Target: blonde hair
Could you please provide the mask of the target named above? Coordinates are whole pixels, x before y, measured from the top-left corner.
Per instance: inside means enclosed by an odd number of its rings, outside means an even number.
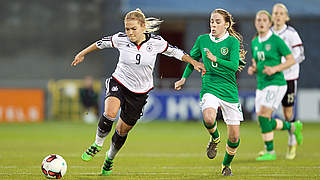
[[[272,23],[272,17],[268,11],[266,10],[259,10],[256,14],[256,19],[258,15],[263,14],[267,15],[270,22]]]
[[[131,11],[126,14],[125,19],[124,21],[131,20],[137,20],[141,25],[145,24],[146,28],[146,32],[155,32],[159,30],[160,28],[160,24],[164,21],[157,18],[151,17],[146,18],[143,12],[138,8],[135,10]]]
[[[289,21],[290,19],[287,7],[283,4],[281,3],[277,3],[273,6],[273,10],[275,7],[280,7],[284,9],[286,13],[287,17],[287,20],[285,21]]]
[[[213,13],[217,13],[223,16],[225,22],[229,23],[229,26],[227,28],[228,33],[232,36],[239,40],[240,46],[239,55],[241,60],[244,61],[245,61],[245,56],[247,52],[247,51],[244,50],[243,42],[243,38],[241,34],[236,31],[235,31],[233,27],[235,23],[231,14],[227,11],[223,9],[216,9],[210,14],[212,15]]]

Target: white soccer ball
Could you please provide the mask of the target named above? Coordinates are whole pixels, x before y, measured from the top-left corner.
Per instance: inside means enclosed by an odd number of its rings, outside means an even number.
[[[50,179],[58,179],[62,178],[65,174],[67,170],[67,164],[65,160],[59,155],[55,154],[52,154],[44,158],[43,162],[42,160],[41,170],[45,177],[46,177]]]

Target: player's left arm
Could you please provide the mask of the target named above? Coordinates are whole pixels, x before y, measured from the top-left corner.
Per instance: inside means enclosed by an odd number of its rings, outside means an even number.
[[[167,50],[162,53],[163,54],[171,57],[175,57],[177,59],[190,63],[194,68],[196,70],[199,72],[203,71],[202,72],[202,74],[205,74],[206,70],[205,69],[204,64],[197,61],[192,58],[182,50],[175,46],[168,44]]]
[[[218,58],[212,54],[209,50],[210,49],[206,49],[207,55],[207,56],[212,62],[216,62],[218,64],[223,66],[236,72],[238,70],[239,64],[240,55],[239,54],[239,41],[235,41],[230,49],[230,58],[231,59],[227,60],[220,58]]]
[[[305,60],[304,49],[302,41],[299,36],[297,32],[293,32],[291,39],[291,42],[292,54],[296,62],[296,63],[300,63]]]

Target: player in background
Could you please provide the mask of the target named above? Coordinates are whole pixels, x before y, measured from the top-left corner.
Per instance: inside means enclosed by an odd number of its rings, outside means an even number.
[[[252,60],[252,64],[248,69],[248,74],[252,75],[257,72],[257,86],[255,103],[255,107],[265,146],[267,152],[256,158],[257,161],[270,160],[276,160],[276,155],[273,144],[274,135],[273,130],[289,130],[295,134],[298,144],[302,144],[302,123],[298,121],[292,123],[278,119],[271,118],[273,112],[280,104],[287,89],[287,84],[284,78],[282,71],[292,66],[295,62],[294,58],[290,50],[283,40],[278,36],[272,33],[270,29],[271,25],[272,25],[271,16],[267,11],[263,10],[257,12],[255,19],[255,25],[258,35],[251,41]],[[284,56],[286,60],[284,63],[281,63],[281,57]]]
[[[217,146],[220,141],[220,137],[217,125],[216,117],[218,107],[221,108],[225,123],[227,124],[228,130],[228,136],[225,155],[222,165],[222,174],[225,176],[232,176],[231,163],[235,155],[240,142],[240,121],[243,121],[243,116],[241,106],[239,102],[239,98],[235,74],[237,70],[243,68],[243,66],[239,67],[239,59],[244,62],[245,54],[242,44],[242,36],[233,29],[234,22],[230,13],[223,9],[216,9],[211,13],[210,20],[210,33],[199,36],[190,52],[191,57],[199,61],[201,57],[206,69],[206,74],[202,76],[202,84],[200,94],[201,103],[200,104],[203,116],[203,123],[210,135],[210,139],[207,148],[207,156],[211,159],[215,158],[217,151]],[[175,83],[175,89],[180,90],[192,72],[194,67],[190,64],[188,64],[181,79]]]
[[[95,141],[80,157],[85,161],[89,161],[101,150],[106,137],[109,133],[116,118],[118,112],[121,106],[121,112],[111,142],[110,147],[106,154],[105,161],[102,170],[102,175],[110,175],[112,171],[113,161],[116,155],[125,142],[128,134],[142,114],[143,108],[146,103],[149,91],[153,89],[153,71],[157,54],[162,54],[173,57],[177,59],[191,63],[197,71],[205,73],[205,69],[203,64],[195,60],[176,47],[172,46],[160,36],[151,34],[150,32],[157,31],[162,21],[155,18],[146,18],[139,8],[126,14],[124,21],[125,29],[125,33],[120,32],[111,36],[104,37],[83,50],[75,56],[74,60],[71,65],[75,66],[84,60],[85,55],[93,51],[108,48],[117,48],[120,53],[117,66],[111,78],[106,80],[106,89],[105,110],[98,123]]]
[[[278,3],[273,6],[272,17],[273,25],[271,29],[273,32],[275,34],[282,38],[291,51],[296,63],[289,68],[283,71],[284,76],[288,87],[285,95],[282,101],[282,107],[285,120],[289,122],[294,122],[295,120],[294,108],[295,98],[297,90],[297,80],[299,77],[299,64],[305,60],[304,52],[304,48],[301,40],[297,32],[293,27],[286,25],[286,22],[290,21],[288,10],[284,4]],[[297,144],[296,142],[296,138],[293,132],[289,130],[288,149],[286,156],[287,159],[294,159],[296,155],[296,148]],[[285,58],[282,56],[282,62],[285,62]]]

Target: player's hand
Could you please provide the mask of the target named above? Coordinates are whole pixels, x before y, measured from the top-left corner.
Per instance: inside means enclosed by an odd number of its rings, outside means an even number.
[[[196,71],[201,72],[202,76],[206,73],[206,70],[204,64],[197,61],[193,61],[195,62],[192,64],[195,70],[198,70]]]
[[[256,73],[256,67],[252,66],[249,66],[248,70],[248,74],[250,75],[254,75],[252,74]]]
[[[181,79],[175,82],[174,87],[175,90],[180,90],[185,83],[186,79],[185,78],[181,78]]]
[[[209,51],[210,50],[206,48],[206,55],[209,59],[210,60],[213,62],[216,62],[217,60],[216,56],[215,56]]]
[[[276,73],[277,71],[278,73],[277,67],[264,66],[264,68],[263,73],[269,75],[270,76]]]
[[[75,66],[80,63],[84,60],[84,56],[83,55],[79,53],[79,54],[76,55],[72,63],[70,64],[73,66]]]

